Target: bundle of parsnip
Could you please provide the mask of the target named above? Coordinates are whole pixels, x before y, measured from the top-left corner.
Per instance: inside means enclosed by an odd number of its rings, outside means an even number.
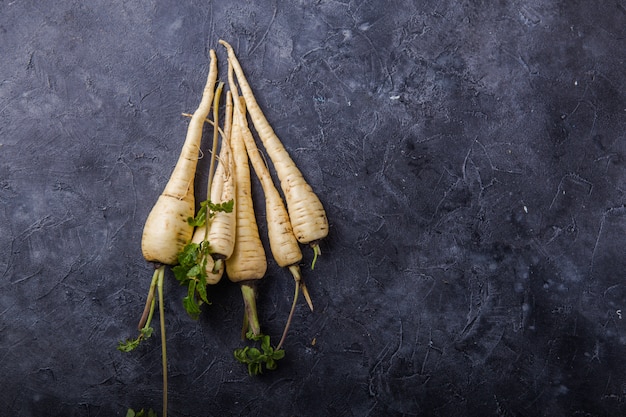
[[[187,134],[178,161],[166,186],[146,220],[142,238],[142,252],[146,260],[154,263],[155,269],[139,326],[139,337],[120,342],[118,349],[128,352],[153,333],[151,323],[158,294],[163,370],[163,417],[167,415],[167,371],[165,330],[163,308],[163,284],[165,265],[170,265],[177,280],[188,288],[183,303],[190,317],[198,318],[201,304],[209,304],[207,286],[218,282],[224,274],[240,286],[244,302],[245,312],[242,336],[259,344],[260,348],[247,346],[235,350],[234,355],[237,360],[247,365],[250,374],[259,374],[265,369],[276,369],[276,361],[285,356],[282,348],[301,290],[311,311],[314,305],[303,281],[299,265],[303,258],[300,243],[313,247],[312,269],[320,252],[319,242],[328,234],[328,223],[324,208],[268,122],[257,102],[233,49],[227,42],[220,40],[228,55],[228,87],[222,129],[218,119],[223,83],[218,83],[217,57],[214,50],[210,51],[210,69],[200,104],[190,118]],[[269,245],[273,258],[278,265],[289,269],[295,281],[295,291],[290,311],[279,344],[273,347],[268,336],[262,333],[256,306],[256,282],[264,277],[267,269],[267,258],[259,232],[252,195],[250,162],[263,188]],[[197,212],[194,197],[194,181],[205,122],[213,125],[213,133],[206,200],[201,202]],[[278,191],[248,123],[248,115],[278,178],[283,197]],[[212,121],[207,117],[213,108]]]

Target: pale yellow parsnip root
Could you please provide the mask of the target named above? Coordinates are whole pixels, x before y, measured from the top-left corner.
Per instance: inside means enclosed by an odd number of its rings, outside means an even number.
[[[295,289],[293,301],[281,339],[276,349],[280,349],[284,342],[294,314],[299,293],[301,288],[309,307],[313,312],[313,304],[307,288],[302,279],[300,268],[298,264],[302,258],[302,253],[298,242],[294,235],[287,211],[280,195],[274,185],[267,167],[256,146],[252,134],[248,128],[244,112],[245,104],[237,106],[239,100],[235,100],[235,117],[242,130],[242,135],[250,161],[261,183],[265,195],[266,209],[266,218],[268,230],[268,238],[272,254],[279,267],[288,267],[295,281]],[[231,87],[235,92],[237,87]],[[234,85],[230,79],[229,84]]]
[[[242,137],[244,140],[249,159],[260,181],[265,195],[266,207],[266,214],[270,246],[274,258],[279,266],[284,267],[298,263],[302,258],[302,254],[297,240],[294,235],[288,213],[283,203],[280,195],[274,185],[268,170],[256,146],[252,135],[246,124],[244,115],[236,109],[236,115],[242,128]]]
[[[257,102],[232,47],[226,41],[219,41],[227,50],[229,63],[232,65],[244,98],[252,121],[262,143],[273,164],[280,181],[286,201],[289,214],[294,233],[300,243],[309,244],[314,248],[316,254],[320,253],[318,242],[328,235],[328,221],[322,204],[293,161],[270,125]]]
[[[267,268],[267,263],[265,251],[260,237],[252,199],[250,173],[248,158],[242,136],[241,126],[234,117],[230,139],[236,182],[236,233],[234,250],[230,258],[226,260],[226,271],[228,278],[232,281],[240,284],[245,307],[244,324],[242,328],[242,337],[248,331],[254,336],[260,336],[261,332],[256,305],[255,280],[264,278]]]
[[[235,244],[236,224],[236,211],[237,201],[236,196],[235,167],[230,142],[230,138],[232,131],[232,124],[233,120],[232,113],[233,108],[232,103],[232,95],[228,90],[226,100],[226,107],[224,136],[221,145],[219,162],[215,174],[214,181],[220,185],[220,188],[211,193],[211,201],[215,203],[224,203],[233,200],[233,210],[229,213],[221,211],[216,213],[211,222],[208,238],[211,246],[213,258],[221,264],[220,260],[228,259],[233,253]]]
[[[223,275],[224,271],[223,265],[216,268],[214,259],[209,255],[206,260],[206,266],[205,270],[206,274],[206,283],[210,285],[214,285],[218,283],[221,279]],[[199,244],[203,242],[206,233],[205,228],[201,226],[196,228],[193,235],[191,242],[194,243]]]
[[[272,180],[269,170],[265,163],[255,142],[252,133],[249,129],[245,113],[245,102],[241,97],[239,100],[235,99],[234,117],[241,128],[241,136],[244,141],[248,156],[256,174],[259,179],[265,195],[266,209],[266,217],[270,247],[274,259],[280,267],[287,267],[292,274],[298,287],[295,292],[299,292],[299,287],[301,286],[308,305],[313,311],[313,304],[307,289],[302,280],[298,264],[302,259],[302,253],[294,233],[289,216],[282,199]],[[232,76],[232,67],[229,63],[229,71],[228,75],[230,88],[236,94],[237,89]],[[293,315],[293,309],[289,317]]]
[[[166,186],[149,215],[144,226],[142,238],[142,252],[145,259],[149,261],[172,265],[177,263],[178,254],[191,239],[193,232],[193,227],[188,224],[187,219],[194,216],[195,209],[194,188],[194,178],[197,165],[204,122],[210,110],[213,98],[215,84],[217,79],[217,61],[215,53],[212,49],[210,53],[211,59],[209,72],[200,104],[192,116],[188,126],[187,135],[177,162]]]
[[[302,253],[294,234],[287,210],[280,195],[275,187],[267,167],[259,152],[247,123],[246,113],[246,103],[243,98],[238,96],[238,91],[233,78],[233,67],[229,60],[228,71],[229,88],[235,96],[234,101],[234,113],[233,117],[240,130],[240,137],[243,141],[250,162],[261,184],[265,197],[266,217],[270,247],[275,260],[280,267],[286,267],[300,262],[302,258]]]
[[[235,188],[236,202],[236,230],[234,250],[230,257],[226,261],[226,271],[229,279],[234,282],[239,282],[264,278],[267,268],[265,251],[261,241],[255,216],[251,192],[250,172],[247,153],[241,135],[241,128],[234,118],[231,135],[231,146],[234,162],[234,167],[236,182]]]
[[[228,91],[227,93],[226,114],[218,165],[210,182],[210,200],[214,203],[223,203],[233,200],[233,211],[229,213],[219,211],[204,225],[196,227],[191,242],[199,244],[206,240],[210,244],[211,256],[207,261],[205,268],[207,284],[217,284],[224,273],[224,265],[223,260],[231,256],[234,247],[236,216],[235,208],[234,181],[234,167],[230,148],[229,137],[232,125],[232,100]],[[204,239],[207,234],[208,227],[208,238]]]

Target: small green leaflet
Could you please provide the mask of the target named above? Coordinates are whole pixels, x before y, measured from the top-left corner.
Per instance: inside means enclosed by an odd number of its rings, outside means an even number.
[[[143,339],[147,339],[151,336],[153,332],[153,328],[147,326],[142,328],[139,335],[136,339],[128,339],[124,342],[120,341],[118,344],[117,349],[123,352],[129,352],[135,349]]]
[[[249,374],[254,375],[263,374],[263,364],[267,370],[275,370],[277,367],[277,361],[281,359],[286,355],[283,349],[275,350],[270,343],[270,337],[266,335],[253,336],[249,331],[246,336],[249,340],[261,342],[261,350],[255,347],[248,346],[234,350],[234,357],[240,362],[247,365]]]
[[[188,217],[187,221],[189,225],[195,227],[199,227],[204,225],[206,221],[206,206],[201,206],[200,210],[198,212],[195,217]]]
[[[127,412],[126,417],[157,417],[157,413],[155,412],[151,409],[148,410],[147,413],[142,409],[136,412],[132,409],[128,409]]]
[[[226,202],[216,204],[212,203],[209,202],[209,206],[212,213],[212,217],[215,213],[220,212],[231,213],[234,207],[234,200],[230,199],[232,200],[230,200]]]
[[[195,217],[189,217],[187,221],[191,226],[198,227],[205,225],[206,221],[207,214],[207,210],[209,214],[209,218],[212,218],[218,212],[231,213],[233,209],[234,205],[234,200],[230,200],[222,203],[212,203],[210,200],[206,200],[200,203],[200,208],[197,213]]]
[[[207,281],[207,274],[206,272],[207,260],[211,255],[211,248],[208,241],[205,240],[200,243],[188,243],[178,255],[178,265],[172,268],[175,277],[180,284],[188,286],[187,296],[183,297],[183,305],[188,314],[194,319],[198,319],[200,312],[200,306],[202,303],[211,304],[208,300],[206,291]],[[217,212],[224,212],[228,213],[232,212],[234,205],[233,199],[227,202],[215,204],[207,200],[200,203],[200,209],[195,218],[189,218],[188,223],[195,227],[200,227],[205,226],[208,212],[209,219],[213,218]]]
[[[188,292],[187,296],[183,298],[183,305],[188,314],[194,319],[198,319],[200,312],[200,305],[202,302],[209,304],[206,291],[206,271],[207,257],[211,256],[209,252],[210,247],[206,241],[199,244],[195,243],[187,244],[179,254],[178,258],[179,264],[171,269],[180,285],[188,285]],[[196,298],[196,294],[200,297],[200,303]]]

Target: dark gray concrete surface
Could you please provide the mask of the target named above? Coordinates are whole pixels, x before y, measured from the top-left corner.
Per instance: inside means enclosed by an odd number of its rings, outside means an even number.
[[[184,292],[168,270],[165,287],[170,381],[170,416],[617,416],[626,413],[626,298],[625,261],[626,1],[594,1],[227,1],[3,1],[0,11],[0,416],[124,416],[128,407],[161,409],[160,344],[156,336],[132,353],[117,352],[116,341],[134,335],[152,271],[140,254],[141,229],[177,158],[188,121],[180,114],[196,109],[208,68],[208,49],[216,48],[224,81],[225,55],[217,39],[231,41],[270,121],[326,207],[331,229],[315,271],[304,272],[317,309],[313,314],[300,302],[280,369],[253,379],[231,356],[238,345],[243,306],[237,287],[225,281],[209,291],[213,303],[195,323],[181,308]],[[271,261],[258,300],[263,329],[277,341],[289,309],[294,282]]]

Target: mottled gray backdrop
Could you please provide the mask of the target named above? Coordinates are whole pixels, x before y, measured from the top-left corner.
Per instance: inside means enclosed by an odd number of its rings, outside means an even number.
[[[188,122],[180,113],[193,111],[199,102],[208,67],[208,50],[215,47],[225,82],[225,52],[217,43],[221,37],[233,45],[267,116],[326,207],[331,227],[315,271],[306,269],[312,254],[305,250],[304,275],[317,308],[312,314],[301,301],[285,346],[287,355],[276,371],[253,379],[231,356],[239,341],[243,308],[238,288],[226,281],[209,290],[212,303],[196,323],[187,317],[180,302],[185,293],[168,270],[165,284],[171,416],[613,416],[626,414],[626,256],[626,170],[626,4],[625,0],[393,1],[77,1],[1,0],[0,9],[0,414],[9,416],[124,416],[128,407],[161,409],[161,367],[158,334],[133,353],[117,352],[116,341],[134,335],[152,273],[140,250],[141,229],[177,158]],[[292,300],[293,279],[271,261],[258,300],[263,329],[277,342]],[[197,184],[206,183],[206,159],[200,162]],[[264,233],[262,205],[258,215]]]

